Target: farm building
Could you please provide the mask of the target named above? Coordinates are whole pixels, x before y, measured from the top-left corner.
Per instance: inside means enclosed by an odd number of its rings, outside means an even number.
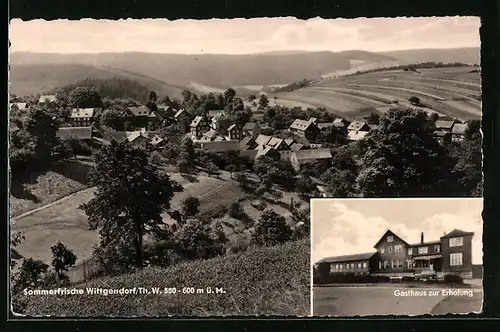
[[[239,149],[239,141],[234,140],[230,140],[228,141],[221,141],[203,142],[201,143],[201,147],[206,150],[213,152],[224,152],[233,150],[238,151]]]
[[[12,110],[17,110],[21,111],[26,109],[27,107],[27,103],[9,103],[9,110],[14,111]]]
[[[326,148],[321,148],[323,149],[319,149],[305,150],[295,151],[291,154],[290,159],[292,165],[297,172],[300,171],[300,167],[304,164],[310,162],[314,162],[318,160],[332,159],[332,155],[330,149]]]
[[[101,109],[99,108],[74,108],[71,113],[70,116],[70,122],[72,126],[76,127],[89,126],[92,124],[94,117]]]
[[[371,130],[370,126],[365,122],[361,121],[353,121],[352,124],[351,122],[347,128],[347,129],[350,133],[351,131],[355,132],[367,132]]]
[[[455,123],[452,128],[451,134],[452,136],[452,141],[460,141],[464,140],[468,127],[468,125],[464,123]]]
[[[255,143],[258,145],[263,146],[267,145],[269,141],[270,141],[272,137],[270,136],[260,134],[255,140]]]
[[[197,139],[200,139],[205,132],[206,132],[210,129],[209,124],[206,118],[201,116],[196,116],[193,120],[190,125],[191,131],[192,136]]]
[[[451,142],[452,140],[452,135],[449,131],[441,130],[437,130],[433,132],[433,137],[435,137],[437,141],[441,143],[442,144],[446,144]]]
[[[272,158],[277,160],[281,158],[281,153],[270,146],[261,146],[257,149],[257,153],[255,157],[256,158],[260,158],[258,157],[264,156]]]
[[[138,107],[128,107],[128,110],[132,113],[134,117],[148,117],[148,116],[150,113],[150,111],[148,107],[144,106],[140,106]]]
[[[444,131],[451,132],[453,127],[456,122],[457,121],[451,120],[439,120],[435,122],[434,126],[436,131]]]
[[[161,148],[165,146],[167,142],[166,140],[157,135],[154,135],[151,139],[150,141],[151,145],[155,147],[156,148]]]
[[[90,140],[92,139],[93,127],[91,126],[87,126],[83,127],[60,127],[56,133],[56,136],[60,139],[64,140],[70,137],[74,137],[83,140]]]
[[[53,103],[57,100],[56,96],[54,95],[41,95],[38,101],[41,104],[46,102]]]
[[[447,274],[455,274],[465,278],[472,278],[473,274],[472,255],[472,238],[474,233],[456,229],[451,232],[442,236],[439,240],[424,242],[424,233],[421,233],[420,243],[410,244],[390,230],[387,230],[374,246],[376,252],[324,258],[316,263],[316,266],[322,263],[329,264],[331,273],[343,273],[348,272],[368,274],[382,274],[398,276],[411,275],[416,272],[435,271],[441,277]]]
[[[314,137],[318,134],[320,130],[317,125],[313,122],[311,122],[311,119],[307,120],[296,119],[290,126],[289,129],[290,132],[296,133],[309,139],[313,138]]]
[[[283,139],[272,137],[267,144],[267,146],[269,146],[276,150],[276,151],[289,150],[289,146],[287,145]]]
[[[349,131],[347,135],[347,138],[351,141],[358,141],[364,138],[369,132],[367,131]]]
[[[262,129],[259,124],[258,124],[254,122],[249,122],[245,124],[242,129],[243,131],[243,135],[248,136],[256,137],[259,135],[260,135]]]
[[[235,124],[230,125],[227,129],[229,140],[241,140],[243,136],[241,127]]]

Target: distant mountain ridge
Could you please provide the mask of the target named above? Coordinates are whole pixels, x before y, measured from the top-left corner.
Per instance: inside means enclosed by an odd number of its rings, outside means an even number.
[[[213,87],[215,89],[226,89],[230,87],[256,85],[285,85],[304,79],[316,79],[330,73],[352,69],[356,63],[375,67],[384,63],[397,61],[405,63],[425,61],[479,63],[479,48],[468,49],[436,50],[412,50],[376,53],[358,50],[335,52],[280,51],[255,54],[230,55],[226,54],[163,54],[140,52],[83,54],[69,54],[14,52],[10,54],[11,76],[11,92],[20,95],[42,93],[60,86],[77,82],[89,78],[105,78],[118,77],[136,80],[140,83],[163,94],[179,96],[183,88],[197,86]]]

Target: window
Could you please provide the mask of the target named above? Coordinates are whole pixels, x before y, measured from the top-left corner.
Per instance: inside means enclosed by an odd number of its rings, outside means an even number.
[[[434,248],[434,252],[439,253],[440,251],[440,245],[435,245]]]
[[[380,252],[382,255],[385,251],[385,249],[384,248],[380,248]]]
[[[391,260],[391,267],[393,268],[397,267],[397,261],[395,260]]]
[[[394,251],[397,252],[402,252],[403,250],[403,246],[401,245],[395,245],[394,247]]]
[[[456,238],[450,238],[449,241],[449,247],[454,247],[463,246],[463,237],[458,237]]]
[[[412,255],[413,253],[412,248],[409,248],[408,251],[408,255]]]
[[[332,264],[330,266],[330,272],[334,272],[335,268],[335,266],[336,265]]]
[[[384,261],[384,267],[385,269],[389,267],[389,262],[388,261]]]
[[[388,243],[393,242],[393,236],[389,236],[388,235],[387,240]]]
[[[428,247],[419,247],[418,250],[418,254],[427,254],[428,252]]]
[[[393,251],[392,248],[393,250],[392,246],[389,246],[388,248],[388,252],[392,253],[391,252]]]
[[[347,263],[347,269],[350,269],[350,265],[351,264]]]
[[[362,263],[360,261],[358,264],[358,268],[361,268],[362,267]]]
[[[463,259],[463,254],[461,253],[453,253],[451,254],[450,255],[450,266],[460,266],[463,264],[462,257]]]
[[[339,264],[339,269],[341,272],[343,268],[343,264]]]
[[[409,269],[413,268],[413,261],[411,260],[406,260],[407,266],[408,270]]]
[[[398,260],[398,267],[401,268],[403,267],[403,260]]]
[[[363,262],[363,268],[367,268],[367,262]],[[379,263],[380,263],[380,262],[379,261]]]

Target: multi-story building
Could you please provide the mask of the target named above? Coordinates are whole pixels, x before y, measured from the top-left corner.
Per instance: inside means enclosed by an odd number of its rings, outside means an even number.
[[[194,138],[199,139],[203,136],[203,134],[210,130],[210,126],[207,118],[202,116],[196,116],[193,120],[190,125],[191,133]]]
[[[389,229],[374,246],[376,252],[324,258],[316,264],[325,263],[329,264],[331,273],[347,272],[372,274],[403,275],[410,275],[428,270],[435,270],[439,277],[448,274],[456,274],[466,278],[472,278],[472,238],[474,233],[456,229],[451,232],[442,236],[439,240],[425,242],[423,232],[419,243],[410,244]]]

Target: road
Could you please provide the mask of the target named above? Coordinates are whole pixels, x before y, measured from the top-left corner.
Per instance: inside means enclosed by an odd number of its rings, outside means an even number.
[[[482,294],[482,289],[466,289],[473,292],[472,298],[466,295],[454,296],[444,296],[439,288],[407,288],[403,285],[400,287],[395,286],[343,287],[315,287],[313,291],[313,312],[314,316],[342,316],[346,317],[353,316],[388,315],[416,315],[435,314],[477,312],[481,310]],[[413,295],[401,296],[396,296],[394,292],[397,291],[413,291]],[[432,290],[436,291],[437,295],[429,295]],[[424,290],[426,295],[423,295]]]

